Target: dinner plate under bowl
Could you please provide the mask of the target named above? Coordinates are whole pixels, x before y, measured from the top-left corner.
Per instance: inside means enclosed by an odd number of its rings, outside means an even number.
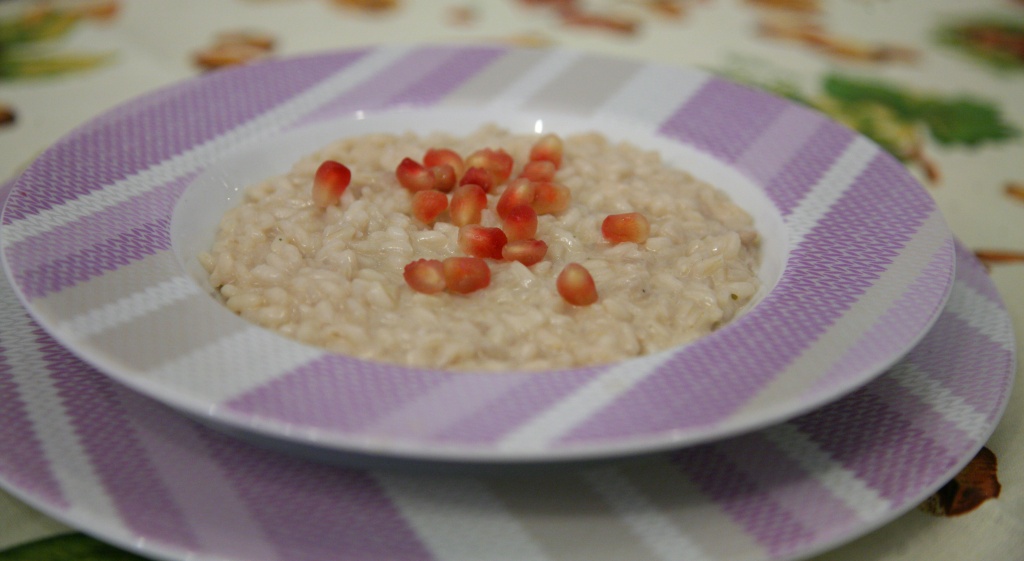
[[[900,163],[871,142],[814,111],[698,71],[568,51],[444,45],[369,48],[307,56],[219,72],[144,96],[88,123],[45,152],[18,178],[1,217],[2,258],[14,291],[38,323],[56,340],[112,379],[224,430],[328,451],[424,460],[511,462],[585,459],[677,448],[765,427],[827,404],[874,379],[916,344],[939,316],[953,284],[955,245],[933,200]],[[517,132],[593,130],[657,150],[671,163],[717,185],[752,213],[764,239],[765,257],[760,271],[766,286],[752,310],[694,344],[618,363],[547,372],[456,372],[411,368],[365,361],[306,346],[243,321],[214,300],[194,260],[212,237],[217,218],[246,184],[287,170],[294,158],[330,138],[378,130],[471,131],[487,118]]]
[[[361,561],[503,561],[584,559],[590,561],[781,561],[801,559],[860,536],[910,510],[954,476],[988,438],[1008,402],[1015,371],[1015,342],[1008,313],[984,270],[970,252],[959,247],[957,280],[947,307],[923,341],[883,375],[832,404],[771,428],[670,453],[579,468],[558,464],[522,475],[436,475],[380,470],[345,469],[278,454],[220,435],[96,372],[51,338],[29,318],[6,282],[0,284],[0,485],[40,510],[72,526],[147,557],[177,561],[289,561],[299,559]]]

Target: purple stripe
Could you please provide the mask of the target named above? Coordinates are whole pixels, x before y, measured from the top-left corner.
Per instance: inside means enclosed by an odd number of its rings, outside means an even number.
[[[295,123],[295,128],[348,115],[357,110],[365,111],[395,106],[404,103],[430,104],[441,98],[478,72],[504,51],[494,47],[483,47],[476,49],[466,49],[450,47],[436,47],[419,49],[381,70],[375,75],[321,106]]]
[[[765,490],[766,496],[775,502],[802,527],[814,533],[814,542],[840,538],[862,523],[859,515],[816,478],[811,476],[797,460],[789,456],[765,436],[764,431],[714,444],[715,448],[729,459],[757,488]],[[796,545],[777,541],[769,533],[769,543],[764,544],[771,551],[778,553],[791,552]],[[757,452],[757,461],[751,461],[750,455],[753,450]]]
[[[943,315],[929,333],[926,343],[915,348],[903,360],[922,371],[945,374],[941,376],[932,376],[945,388],[979,411],[990,411],[992,403],[999,403],[1008,388],[1002,384],[979,384],[972,372],[1001,372],[1010,369],[1014,359],[1013,352],[970,326],[967,322],[952,314],[948,313]]]
[[[480,72],[501,56],[507,53],[506,49],[494,47],[481,47],[479,48],[459,48],[454,50],[454,54],[426,75],[390,99],[389,105],[433,105]]]
[[[850,397],[828,407],[791,421],[793,425],[806,434],[828,455],[885,498],[900,506],[906,501],[916,499],[923,487],[939,480],[954,468],[960,457],[949,453],[931,439],[905,415],[901,406],[892,407],[870,387],[856,392]]]
[[[202,426],[188,420],[177,411],[130,391],[122,391],[119,396],[146,453],[159,471],[159,476],[191,525],[204,552],[216,552],[221,558],[251,561],[277,561],[277,557],[264,540],[263,531],[252,518],[223,474],[219,465],[210,458],[205,443]]]
[[[21,397],[6,357],[7,349],[0,345],[0,401],[3,405],[0,409],[0,449],[6,452],[0,456],[0,473],[11,485],[40,498],[49,504],[65,509],[71,506],[65,497],[45,455],[40,441],[35,432],[25,404]],[[8,337],[19,335],[4,333],[4,340],[9,341]]]
[[[388,415],[379,418],[365,428],[364,433],[376,437],[408,437],[411,425],[423,439],[434,441],[437,435],[460,423],[464,423],[466,418],[488,409],[492,403],[504,401],[504,397],[516,387],[528,382],[536,376],[507,374],[498,376],[470,375],[453,377],[429,392],[419,395]]]
[[[432,556],[379,485],[368,473],[312,463],[301,462],[289,457],[250,447],[211,431],[204,431],[209,455],[221,466],[225,476],[259,525],[280,559],[290,561],[318,561],[341,558],[353,561],[378,561],[382,560],[429,561]]]
[[[791,253],[788,272],[769,297],[738,322],[691,345],[688,353],[670,360],[619,398],[564,436],[565,443],[712,426],[726,418],[768,384],[854,304],[891,264],[899,247],[905,245],[935,208],[928,194],[915,186],[897,161],[880,153],[814,228],[804,243]]]
[[[897,356],[906,345],[906,333],[913,333],[942,311],[933,304],[943,302],[943,296],[951,285],[953,272],[953,249],[951,240],[933,255],[928,264],[902,295],[864,333],[825,374],[821,376],[809,390],[809,395],[845,384],[848,378],[868,369],[878,370],[888,365],[877,365],[877,356]]]
[[[819,113],[794,105],[784,109],[777,118],[734,163],[736,168],[743,171],[758,184],[767,184],[784,167],[795,160],[802,161],[805,157],[804,152],[807,148],[808,139],[825,129],[835,128],[834,123],[828,121]],[[805,183],[798,183],[790,187],[799,187]],[[807,185],[808,189],[815,182],[811,181]]]
[[[69,422],[105,491],[117,509],[124,525],[141,537],[182,547],[194,548],[199,545],[189,525],[158,476],[158,471],[146,454],[131,424],[131,419],[118,398],[125,390],[85,365],[41,330],[37,330],[37,342],[54,387],[63,405]],[[96,410],[96,403],[105,403],[102,413]]]
[[[458,374],[396,369],[394,366],[358,360],[338,355],[329,355],[306,364],[279,378],[230,400],[223,405],[230,410],[319,428],[348,431],[358,430],[421,395],[425,394]]]
[[[59,260],[73,261],[76,254],[87,253],[99,242],[106,243],[122,237],[136,229],[151,229],[154,222],[164,221],[187,186],[198,172],[183,176],[130,199],[16,243],[7,248],[7,257],[14,270],[33,269],[40,268]]]
[[[802,145],[799,157],[789,160],[776,176],[764,185],[765,195],[774,202],[784,216],[788,216],[814,187],[856,138],[856,133],[849,128],[833,123],[829,123],[821,128]]]
[[[899,381],[906,376],[900,372],[895,372],[890,375],[882,376],[866,388],[868,392],[888,408],[900,411],[902,416],[907,420],[915,433],[933,443],[952,456],[962,455],[963,451],[963,443],[972,441],[976,438],[960,428],[909,388]],[[914,388],[920,391],[928,388]],[[932,380],[923,374],[925,379]]]
[[[143,259],[160,251],[169,250],[171,246],[169,230],[170,215],[165,218],[130,230],[94,245],[72,256],[54,260],[34,269],[18,269],[13,266],[15,281],[27,299],[36,299],[54,293]]]
[[[780,557],[815,542],[814,531],[804,526],[785,508],[781,505],[756,481],[751,478],[715,446],[701,446],[681,451],[672,455],[672,460],[701,491],[710,498],[751,537],[766,548],[773,557]]]
[[[711,79],[674,114],[662,124],[659,133],[693,145],[727,162],[732,162],[742,155],[790,104],[784,100],[747,87],[719,79]]]
[[[994,303],[1002,303],[1002,298],[984,266],[978,261],[973,252],[961,244],[956,244],[957,260],[957,281],[970,287]]]
[[[500,399],[489,403],[474,413],[463,418],[460,423],[437,435],[439,440],[461,443],[472,443],[483,444],[497,441],[538,414],[548,409],[578,389],[600,373],[603,367],[571,371],[526,375],[530,378],[524,383],[501,395]]]
[[[151,102],[143,101],[117,109],[71,135],[46,152],[19,180],[19,196],[12,198],[4,214],[4,224],[56,206],[118,181],[214,138],[247,122],[300,93],[362,57],[365,50],[261,64],[218,72],[173,88],[174,95],[159,95]]]

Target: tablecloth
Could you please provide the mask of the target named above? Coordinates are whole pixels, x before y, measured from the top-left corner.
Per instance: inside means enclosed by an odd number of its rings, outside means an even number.
[[[862,132],[903,161],[934,197],[955,235],[986,263],[1016,326],[1018,355],[1024,345],[1024,2],[1017,0],[591,0],[126,0],[36,1],[0,0],[0,180],[12,179],[42,151],[71,130],[108,109],[154,89],[226,66],[311,52],[380,43],[492,43],[535,48],[566,47],[623,57],[699,67],[780,94],[822,111]],[[1018,382],[1005,416],[971,470],[930,503],[859,539],[815,559],[832,561],[873,560],[1024,560],[1024,402]],[[0,559],[116,559],[135,558],[80,534],[0,492]]]

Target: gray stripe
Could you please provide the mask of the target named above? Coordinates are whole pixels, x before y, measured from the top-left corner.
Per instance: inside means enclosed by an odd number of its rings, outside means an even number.
[[[653,458],[644,462],[623,464],[621,472],[656,508],[666,520],[670,521],[711,559],[760,559],[766,555],[760,546],[716,504],[708,498],[676,467],[663,458]]]
[[[652,554],[610,506],[576,472],[563,475],[531,476],[528,482],[518,477],[486,480],[488,487],[505,505],[537,543],[546,550],[552,560],[576,561],[583,559],[594,561],[641,561],[654,559]],[[523,488],[530,488],[530,493],[524,493]]]
[[[85,340],[85,344],[93,348],[105,350],[108,359],[116,361],[126,368],[143,371],[152,369],[156,365],[169,362],[244,329],[250,325],[219,304],[206,294],[200,293],[179,300],[173,305],[120,324]]]
[[[163,280],[181,275],[180,267],[168,250],[151,255],[67,288],[61,291],[33,301],[33,306],[49,317],[65,320],[79,316],[113,303],[135,293],[140,293]]]
[[[443,100],[441,104],[456,106],[481,104],[489,102],[500,97],[510,85],[514,83],[529,72],[548,55],[544,50],[525,50],[523,51],[513,51],[497,59],[484,69],[452,92]]]
[[[548,110],[552,110],[581,115],[589,115],[615,96],[621,85],[630,81],[642,68],[634,62],[622,60],[610,60],[594,57],[585,57],[576,61],[556,78],[547,84],[525,103],[524,107]]]

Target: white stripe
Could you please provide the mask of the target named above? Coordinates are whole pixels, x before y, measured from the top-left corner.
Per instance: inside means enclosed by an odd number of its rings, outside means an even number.
[[[71,507],[65,514],[70,519],[81,519],[86,516],[90,519],[105,520],[118,525],[120,531],[126,530],[119,514],[106,491],[83,447],[76,437],[76,432],[61,404],[61,399],[55,386],[49,382],[45,361],[32,331],[35,327],[13,294],[6,280],[0,279],[0,338],[4,343],[6,361],[10,368],[9,372],[27,409],[27,413],[47,461]]]
[[[434,558],[446,561],[478,561],[484,559],[504,559],[520,561],[546,561],[548,557],[540,546],[494,494],[479,481],[458,477],[411,475],[406,476],[379,470],[373,474],[405,519],[431,551]]]
[[[998,344],[1006,351],[1013,351],[1016,344],[1012,327],[1012,323],[1008,320],[994,321],[994,318],[1006,318],[1006,312],[997,304],[962,281],[957,281],[946,307],[946,311],[952,313],[967,323],[974,329]]]
[[[505,436],[497,445],[498,450],[520,452],[541,451],[547,449],[549,445],[625,393],[656,370],[668,358],[665,352],[631,360],[609,369],[544,411]]]
[[[86,338],[128,322],[202,292],[196,283],[188,277],[178,276],[142,290],[104,306],[74,317],[58,325],[58,330],[73,338]]]
[[[645,66],[637,73],[600,107],[598,114],[614,116],[632,122],[638,122],[654,127],[659,126],[667,120],[705,84],[710,80],[710,76],[698,72],[685,70],[666,72],[664,68],[653,66]]]
[[[677,527],[615,468],[605,468],[586,472],[583,477],[590,485],[611,507],[647,548],[663,561],[675,561],[682,559],[689,561],[704,561],[710,559],[696,543],[685,535],[679,532]]]
[[[549,82],[558,77],[572,64],[582,57],[581,53],[555,50],[549,53],[542,59],[534,64],[513,83],[509,85],[499,93],[495,94],[489,101],[489,106],[515,107],[520,105],[546,86]]]
[[[786,219],[789,228],[791,248],[800,245],[808,234],[823,217],[834,203],[850,188],[856,179],[878,153],[877,147],[865,138],[858,136],[835,162],[809,193]]]
[[[221,402],[264,384],[286,372],[322,356],[326,351],[283,339],[281,335],[238,318],[239,322],[247,323],[241,331],[151,370],[138,373],[143,378],[135,380],[155,395],[166,395],[168,388],[183,388],[189,393],[196,388],[202,388],[203,397],[212,402]],[[221,372],[244,372],[245,376],[235,375],[214,375]]]
[[[791,424],[783,424],[767,429],[763,434],[791,459],[801,465],[807,474],[818,481],[847,506],[857,513],[862,520],[873,520],[892,509],[891,503],[852,472],[836,462],[811,439]]]
[[[911,364],[902,363],[888,372],[901,385],[949,422],[974,439],[980,441],[988,435],[990,427],[986,416],[980,413],[961,397],[954,394],[938,381]]]
[[[7,247],[31,237],[39,235],[150,191],[155,187],[197,171],[246,145],[271,136],[284,127],[346,91],[350,90],[406,54],[411,47],[376,50],[339,72],[291,99],[236,128],[144,170],[140,170],[127,178],[54,207],[12,222],[4,227],[3,247]]]

